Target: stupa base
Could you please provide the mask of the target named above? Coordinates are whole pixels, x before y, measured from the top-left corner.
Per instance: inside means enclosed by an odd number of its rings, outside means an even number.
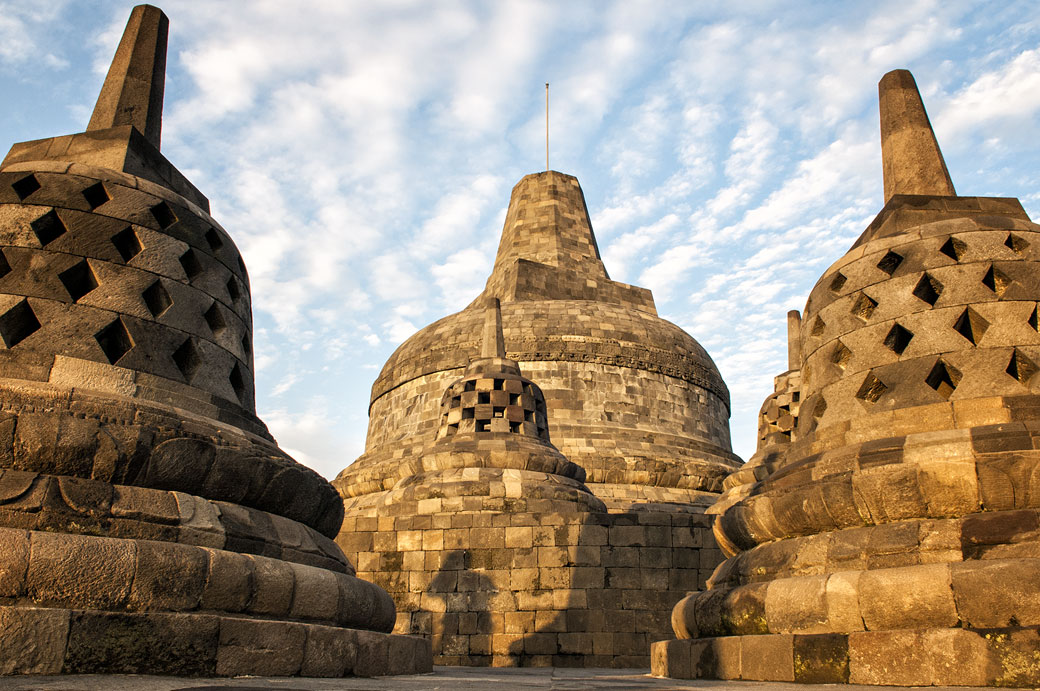
[[[34,607],[0,606],[0,674],[148,674],[202,677],[253,675],[257,676],[364,677],[422,673],[432,671],[431,644],[422,638],[280,620],[267,620],[196,613],[115,612]]]
[[[899,686],[970,686],[1035,687],[1040,685],[1040,626],[992,629],[932,628],[817,634],[772,634],[672,640],[654,643],[651,647],[651,666],[654,676],[682,679],[706,679],[865,684]]]

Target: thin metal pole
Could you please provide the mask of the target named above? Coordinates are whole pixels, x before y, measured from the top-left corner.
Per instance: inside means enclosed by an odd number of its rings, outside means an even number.
[[[549,172],[549,83],[545,83],[546,93],[546,171]]]

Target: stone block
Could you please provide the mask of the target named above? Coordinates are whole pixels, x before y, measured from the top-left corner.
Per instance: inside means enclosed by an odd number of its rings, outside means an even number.
[[[64,674],[158,674],[184,676],[212,676],[218,673],[217,662],[220,622],[219,617],[191,614],[82,612],[74,612],[71,616]]]
[[[928,564],[917,566],[866,571],[859,577],[859,607],[867,630],[874,631],[903,628],[926,628],[948,626],[955,626],[959,621],[951,587],[950,565],[946,564]]]
[[[203,548],[186,545],[141,540],[136,542],[137,554],[137,568],[127,604],[128,608],[138,610],[152,610],[183,611],[197,608],[206,585],[209,559]]]
[[[849,683],[912,686],[947,685],[982,686],[995,677],[985,638],[977,633],[961,629],[905,629],[886,631],[870,631],[848,634],[849,668]]]
[[[105,610],[117,609],[125,603],[129,595],[137,563],[135,541],[78,535],[35,532],[31,535],[29,564],[26,579],[27,595],[36,603]]]
[[[307,625],[278,621],[232,619],[228,618],[220,621],[219,648],[216,659],[216,674],[223,676],[253,675],[258,676],[291,676],[300,672],[304,656],[307,634]]]
[[[694,678],[691,669],[691,652],[694,642],[687,640],[665,640],[651,644],[651,672],[654,676],[678,679],[689,679]]]
[[[951,564],[952,588],[959,617],[967,628],[996,628],[1040,625],[1040,559],[1001,559],[997,560],[975,560]]]
[[[803,632],[807,633],[828,631],[827,606],[825,595],[827,576],[807,576],[806,577],[777,579],[768,583],[765,601],[765,614],[769,632],[786,633]]]
[[[24,593],[30,552],[30,533],[24,530],[0,529],[0,597],[18,597]]]
[[[0,630],[4,631],[0,639],[0,674],[6,675],[25,674],[36,674],[55,675],[62,672],[69,634],[70,612],[65,609],[42,609],[26,607],[0,607]]]
[[[300,672],[301,677],[339,677],[354,670],[357,653],[357,631],[350,629],[343,629],[321,626],[308,626],[306,642]]]
[[[849,683],[849,661],[847,636],[843,634],[817,634],[815,635],[796,635],[793,642],[794,662],[794,681],[799,683],[832,684]]]
[[[770,635],[740,636],[741,648],[741,678],[749,680],[794,682],[794,651],[793,644],[795,636],[791,634],[768,634]]]

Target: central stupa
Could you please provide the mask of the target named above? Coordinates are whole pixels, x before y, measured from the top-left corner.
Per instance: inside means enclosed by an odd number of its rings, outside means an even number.
[[[651,291],[611,280],[602,263],[580,185],[573,176],[550,171],[525,176],[513,190],[494,267],[482,293],[467,308],[421,329],[395,351],[373,385],[366,452],[333,482],[345,499],[346,519],[339,541],[364,576],[388,588],[398,604],[398,630],[432,635],[439,661],[446,664],[584,664],[602,666],[646,665],[649,642],[667,635],[670,606],[705,579],[719,559],[703,513],[722,489],[722,480],[740,464],[729,445],[729,393],[711,358],[690,335],[657,315]],[[546,437],[570,465],[584,471],[583,500],[561,508],[532,509],[532,497],[499,496],[461,483],[422,494],[425,499],[402,505],[432,466],[431,454],[459,453],[444,450],[445,401],[472,363],[481,359],[489,301],[498,301],[505,355],[545,394]],[[468,434],[526,434],[523,424],[498,423],[490,390],[487,429],[465,427]],[[473,462],[454,460],[451,466],[478,478]],[[480,462],[507,467],[498,459]]]

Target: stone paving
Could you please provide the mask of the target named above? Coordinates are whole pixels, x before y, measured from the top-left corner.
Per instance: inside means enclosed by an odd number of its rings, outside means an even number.
[[[719,689],[727,691],[805,691],[819,687],[791,683],[662,679],[649,676],[649,670],[623,669],[503,668],[438,667],[430,674],[375,678],[347,678],[333,679],[252,677],[228,679],[189,679],[168,677],[129,675],[123,676],[103,675],[17,677],[0,679],[0,689],[7,691],[93,691],[100,688],[109,691],[178,691],[185,689],[216,691],[220,690],[305,689],[317,691],[350,690],[392,690],[399,691],[439,690],[464,691],[497,687],[505,689],[548,689],[561,690],[594,689],[632,690],[641,689]],[[848,685],[842,689],[876,689],[881,687]],[[950,687],[927,687],[931,689],[942,689]],[[971,687],[956,687],[962,691]]]

